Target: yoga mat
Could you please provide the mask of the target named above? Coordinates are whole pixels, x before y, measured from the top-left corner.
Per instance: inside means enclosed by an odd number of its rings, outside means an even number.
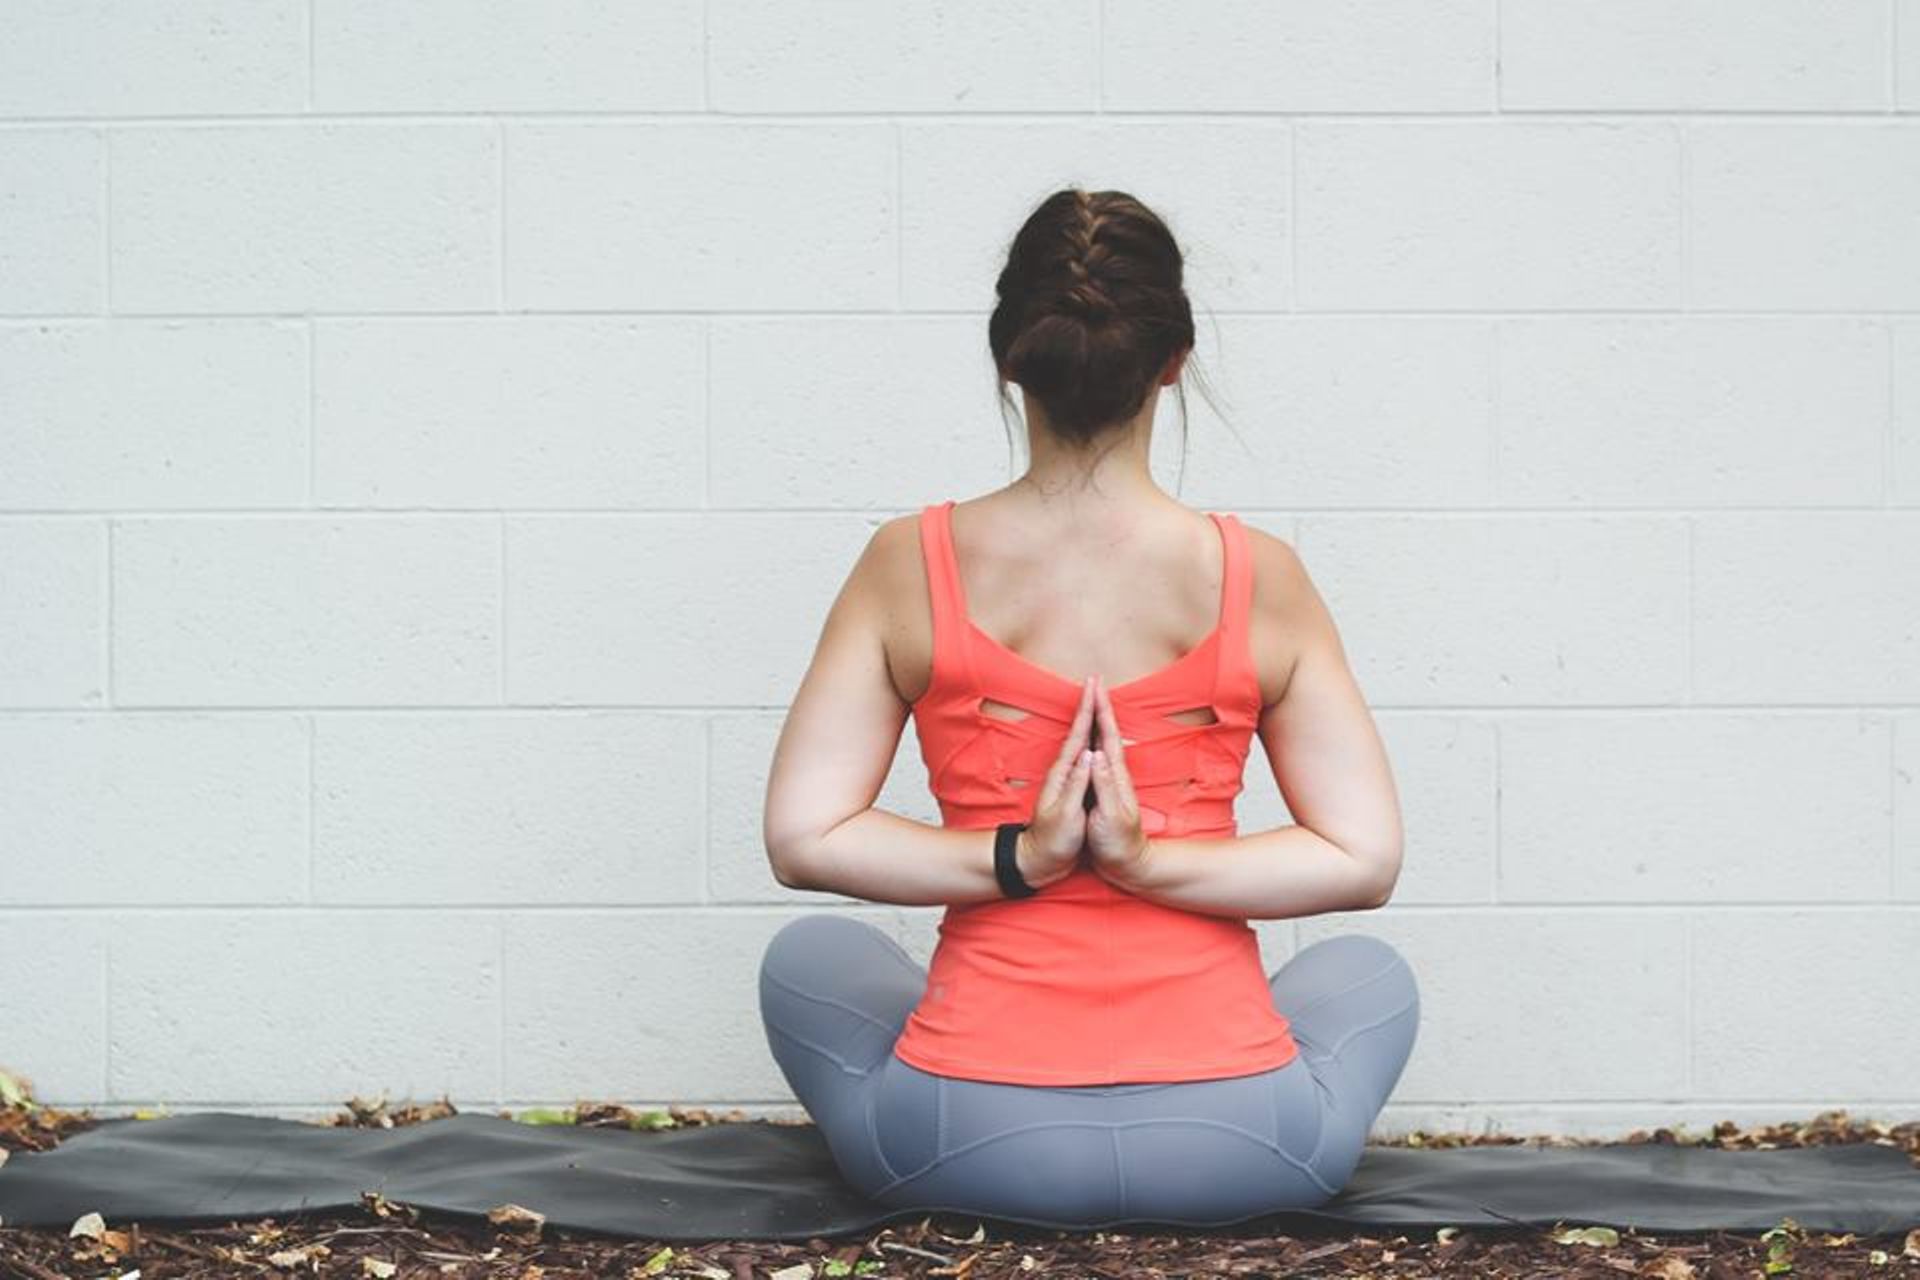
[[[359,1204],[362,1191],[378,1191],[390,1200],[477,1218],[504,1202],[539,1211],[551,1225],[661,1241],[800,1240],[865,1230],[890,1219],[914,1220],[930,1210],[890,1210],[863,1198],[842,1180],[816,1127],[749,1121],[655,1131],[524,1124],[490,1114],[460,1114],[391,1129],[338,1127],[215,1111],[148,1120],[109,1119],[45,1152],[14,1154],[0,1170],[0,1223],[66,1228],[86,1212],[99,1212],[109,1225],[133,1222],[211,1223]],[[1599,1224],[1654,1231],[1763,1230],[1790,1216],[1809,1230],[1878,1234],[1920,1227],[1920,1169],[1898,1148],[1866,1142],[1757,1151],[1639,1143],[1565,1147],[1494,1145],[1426,1149],[1370,1145],[1341,1195],[1323,1205],[1237,1221],[1301,1219],[1366,1226]]]

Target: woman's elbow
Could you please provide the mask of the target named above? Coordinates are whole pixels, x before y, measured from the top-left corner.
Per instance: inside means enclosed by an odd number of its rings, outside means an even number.
[[[807,862],[804,849],[796,844],[769,845],[767,849],[769,868],[776,881],[785,888],[802,890],[814,887],[806,870]]]
[[[1387,854],[1361,859],[1365,870],[1363,874],[1364,894],[1361,905],[1365,909],[1376,909],[1384,906],[1390,901],[1399,876],[1401,861],[1400,851],[1396,849]]]

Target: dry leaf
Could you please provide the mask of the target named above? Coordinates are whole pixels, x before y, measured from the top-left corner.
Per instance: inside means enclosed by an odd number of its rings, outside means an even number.
[[[319,1260],[329,1255],[332,1251],[322,1242],[272,1253],[268,1256],[267,1261],[272,1266],[285,1269],[292,1269],[309,1266],[317,1271]]]
[[[545,1220],[545,1215],[517,1204],[507,1203],[495,1207],[489,1210],[487,1215],[489,1222],[497,1226],[524,1229],[538,1233]]]
[[[105,1230],[104,1218],[97,1212],[90,1212],[75,1220],[69,1232],[69,1237],[82,1236],[98,1239]]]
[[[370,1257],[362,1257],[362,1264],[363,1273],[378,1280],[390,1280],[397,1272],[397,1264]]]

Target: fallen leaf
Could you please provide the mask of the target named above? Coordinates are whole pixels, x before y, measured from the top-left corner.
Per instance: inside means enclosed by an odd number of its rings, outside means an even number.
[[[39,1105],[32,1100],[30,1082],[24,1077],[18,1077],[0,1070],[0,1106],[37,1110]]]
[[[575,1125],[577,1118],[574,1111],[548,1108],[529,1108],[518,1113],[513,1117],[516,1122],[531,1125]]]
[[[545,1220],[545,1215],[516,1204],[508,1203],[489,1209],[487,1216],[490,1223],[511,1228],[524,1228],[534,1233],[539,1231]]]
[[[292,1269],[309,1266],[317,1271],[319,1260],[329,1255],[332,1251],[322,1242],[277,1252],[269,1255],[266,1261],[272,1266],[285,1269]]]

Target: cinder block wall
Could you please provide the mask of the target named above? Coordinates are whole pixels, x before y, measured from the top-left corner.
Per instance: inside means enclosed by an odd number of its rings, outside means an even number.
[[[1163,210],[1187,246],[1201,347],[1227,422],[1196,395],[1183,459],[1177,404],[1163,400],[1155,458],[1168,489],[1295,541],[1328,598],[1395,760],[1409,839],[1397,897],[1377,913],[1255,922],[1271,965],[1330,930],[1380,932],[1420,971],[1425,1025],[1380,1132],[1432,1125],[1608,1132],[1625,1125],[1803,1116],[1822,1106],[1911,1116],[1920,1092],[1920,252],[1920,0],[1290,4],[1007,3],[185,1],[168,5],[0,5],[0,973],[0,1060],[58,1105],[307,1112],[357,1094],[513,1106],[594,1098],[792,1110],[758,1023],[752,976],[769,934],[798,910],[852,911],[929,954],[939,913],[781,888],[758,844],[766,763],[834,590],[879,521],[1010,478],[983,330],[1004,242],[1037,199],[1063,184],[1130,189]],[[934,821],[910,731],[880,803]],[[1288,820],[1266,759],[1254,751],[1242,829]]]

